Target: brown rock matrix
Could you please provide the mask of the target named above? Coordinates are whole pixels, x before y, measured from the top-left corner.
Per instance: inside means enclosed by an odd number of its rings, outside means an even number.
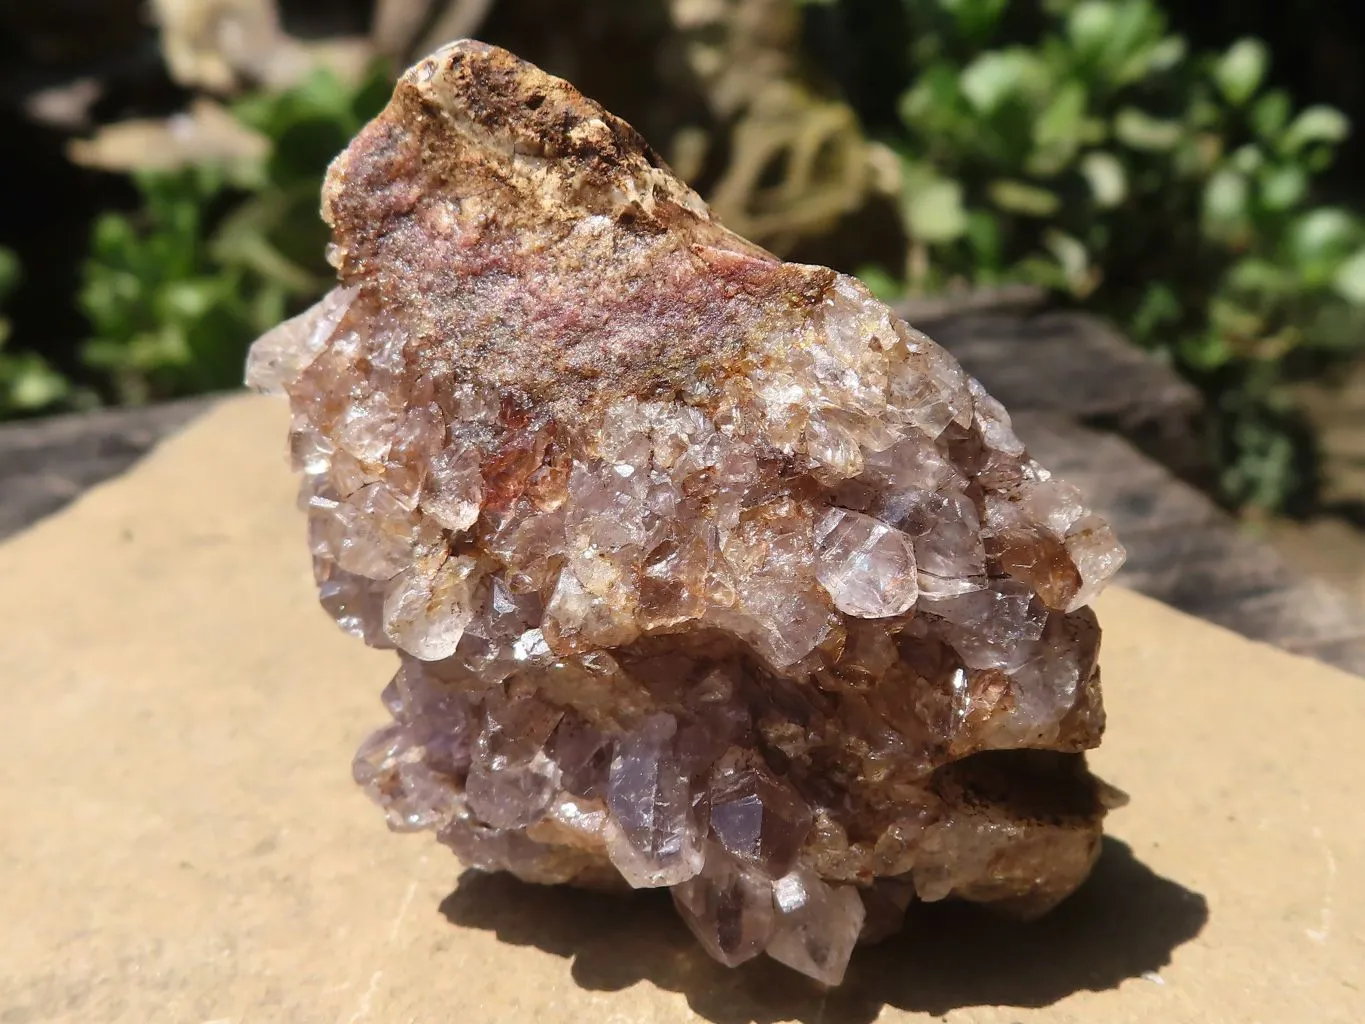
[[[671,888],[678,911],[710,955],[732,966],[762,952],[828,985],[841,981],[853,946],[895,932],[910,901],[956,897],[1038,914],[1082,882],[1097,854],[1106,792],[1083,764],[1104,728],[1097,663],[1099,629],[1087,605],[1124,558],[1108,526],[1026,454],[1003,409],[942,350],[844,275],[780,261],[724,229],[630,127],[558,80],[496,48],[460,41],[408,70],[388,106],[331,166],[323,203],[341,285],[315,307],[257,341],[247,371],[252,385],[288,395],[320,600],[347,632],[398,654],[399,670],[382,697],[393,719],[357,752],[353,773],[399,831],[431,830],[468,865],[542,883]]]

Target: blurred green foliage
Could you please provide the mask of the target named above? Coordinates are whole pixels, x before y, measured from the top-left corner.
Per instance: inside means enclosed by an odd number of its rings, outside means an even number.
[[[386,67],[376,66],[360,84],[349,86],[321,70],[291,91],[247,97],[234,104],[235,116],[269,140],[269,156],[247,166],[196,166],[173,172],[141,173],[136,178],[142,206],[133,214],[109,213],[97,220],[78,301],[92,328],[81,357],[113,401],[130,404],[239,386],[247,346],[257,335],[324,292],[334,277],[324,258],[328,234],[318,214],[320,187],[329,162],[387,99],[392,84]]]
[[[0,420],[37,411],[55,405],[67,397],[71,390],[70,384],[50,367],[40,355],[32,351],[9,352],[5,347],[10,335],[10,323],[0,311]],[[0,247],[0,306],[21,280],[21,271],[18,259],[12,251]]]
[[[1135,341],[1164,355],[1207,392],[1213,405],[1222,491],[1233,505],[1276,508],[1304,488],[1302,451],[1294,441],[1292,407],[1283,383],[1295,366],[1320,364],[1365,346],[1365,222],[1342,207],[1313,205],[1313,183],[1350,129],[1344,114],[1324,106],[1297,109],[1285,91],[1266,87],[1269,53],[1261,41],[1244,38],[1221,53],[1192,53],[1153,0],[1048,0],[1022,25],[1008,0],[903,0],[910,31],[913,80],[900,99],[901,214],[911,246],[904,269],[868,268],[866,278],[883,293],[935,291],[956,283],[1028,282],[1064,294],[1116,319]]]

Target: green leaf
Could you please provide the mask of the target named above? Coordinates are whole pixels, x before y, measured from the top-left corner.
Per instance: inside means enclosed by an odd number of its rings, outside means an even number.
[[[1117,5],[1115,22],[1104,44],[1098,70],[1112,83],[1120,86],[1133,83],[1149,73],[1152,53],[1161,42],[1164,28],[1164,19],[1156,5],[1150,0],[1125,0]]]
[[[1081,82],[1071,82],[1063,86],[1034,125],[1033,137],[1035,151],[1030,160],[1030,170],[1041,175],[1055,174],[1065,168],[1073,159],[1081,144],[1087,104],[1087,92]]]
[[[1110,0],[1085,0],[1073,8],[1067,18],[1066,31],[1071,44],[1083,57],[1092,58],[1101,53],[1112,35],[1118,18],[1118,5]]]
[[[320,168],[325,168],[335,155],[345,148],[349,138],[345,125],[327,117],[319,116],[299,119],[291,123],[276,135],[269,163],[271,182],[286,185],[293,181],[314,181]]]
[[[961,237],[967,229],[966,213],[963,204],[962,187],[958,182],[928,174],[917,176],[912,175],[906,182],[902,203],[902,213],[913,239],[930,244],[951,242]]]
[[[1249,101],[1262,84],[1269,62],[1269,53],[1264,43],[1255,38],[1245,38],[1233,44],[1218,61],[1214,69],[1214,78],[1221,92],[1230,103],[1239,106]]]
[[[1245,175],[1251,175],[1260,170],[1265,164],[1265,156],[1262,150],[1254,144],[1249,143],[1240,147],[1229,156],[1229,164],[1236,170]]]
[[[1307,193],[1308,185],[1308,177],[1302,168],[1291,164],[1277,167],[1268,167],[1260,176],[1260,196],[1262,204],[1270,211],[1279,212],[1287,210],[1297,205]]]
[[[1236,261],[1229,270],[1226,277],[1228,285],[1233,291],[1277,298],[1297,287],[1295,275],[1277,263],[1269,260],[1249,257]]]
[[[1196,189],[1220,163],[1223,158],[1224,139],[1216,133],[1208,131],[1201,131],[1185,135],[1173,151],[1168,154],[1170,178],[1166,178],[1160,169],[1148,170],[1149,175],[1163,174],[1163,179],[1170,183],[1163,188],[1171,194],[1186,194],[1187,189]],[[1234,159],[1231,165],[1239,170],[1243,167]]]
[[[1297,261],[1300,265],[1341,258],[1360,234],[1358,223],[1346,210],[1334,207],[1321,207],[1307,212],[1292,225],[1290,231],[1290,247]]]
[[[1010,179],[1001,179],[993,182],[988,186],[988,194],[995,205],[1006,211],[1034,217],[1049,217],[1056,213],[1061,204],[1058,196],[1049,190],[1021,181]]]
[[[14,361],[13,377],[8,386],[8,402],[16,409],[25,412],[35,412],[55,404],[65,398],[71,391],[70,382],[51,368],[42,358],[33,353],[23,353]]]
[[[945,134],[958,122],[973,115],[965,111],[959,86],[959,72],[955,66],[945,63],[934,63],[922,72],[913,86],[900,96],[898,112],[903,123],[915,133],[933,135]]]
[[[364,124],[379,114],[388,102],[393,91],[393,81],[396,76],[389,60],[380,59],[372,63],[350,103],[350,114],[356,124]]]
[[[7,296],[21,278],[21,267],[17,256],[9,249],[0,246],[0,298]]]
[[[1118,158],[1111,153],[1102,151],[1094,151],[1085,155],[1081,162],[1081,170],[1086,179],[1097,204],[1104,208],[1112,208],[1121,204],[1128,195],[1127,173]]]
[[[1210,330],[1206,333],[1181,337],[1177,344],[1178,355],[1181,362],[1197,370],[1208,372],[1228,363],[1233,354],[1223,336],[1215,331]]]
[[[1183,128],[1180,122],[1158,119],[1134,107],[1126,107],[1116,115],[1113,127],[1116,139],[1131,148],[1144,151],[1163,151],[1172,149],[1180,140],[1183,134]]]
[[[1184,59],[1188,49],[1186,41],[1183,37],[1171,35],[1163,39],[1151,49],[1147,55],[1147,72],[1156,74],[1172,69]]]
[[[1336,293],[1355,306],[1365,306],[1365,248],[1362,248],[1341,263],[1333,277],[1333,286]]]
[[[1301,291],[1334,288],[1334,278],[1343,263],[1356,252],[1365,237],[1365,228],[1357,218],[1341,208],[1323,207],[1307,211],[1289,224],[1283,250],[1289,264],[1295,269]]]
[[[127,217],[116,213],[107,213],[99,215],[94,224],[91,247],[94,255],[110,259],[118,258],[136,242],[136,233]]]
[[[1295,154],[1305,146],[1316,143],[1334,144],[1342,142],[1350,133],[1350,121],[1342,112],[1331,107],[1319,105],[1305,108],[1285,130],[1280,140],[1281,151],[1287,154]]]
[[[1000,224],[996,216],[985,210],[973,210],[968,217],[967,239],[973,250],[976,259],[979,275],[992,277],[998,274],[1002,268],[1002,242]]]
[[[1090,255],[1083,243],[1075,237],[1055,229],[1050,229],[1044,233],[1044,245],[1055,258],[1063,270],[1069,291],[1074,295],[1083,297],[1094,287],[1090,271]]]
[[[1253,128],[1262,141],[1271,142],[1276,140],[1288,122],[1292,107],[1292,103],[1288,95],[1282,90],[1273,90],[1262,96],[1251,106],[1249,116]]]
[[[958,30],[970,39],[988,34],[998,21],[1001,15],[1008,5],[1009,0],[938,0],[939,6],[955,18]]]
[[[1064,293],[1070,291],[1070,284],[1063,269],[1053,259],[1040,255],[1030,255],[1016,262],[1010,269],[1007,276],[1009,280],[1017,281]]]
[[[1308,172],[1315,175],[1321,173],[1331,166],[1333,159],[1333,150],[1329,147],[1320,146],[1307,148],[1298,154],[1298,159]]]
[[[1203,199],[1203,214],[1205,229],[1214,237],[1226,239],[1235,234],[1246,222],[1249,210],[1249,185],[1246,176],[1230,168],[1223,168],[1211,176],[1205,187]]]
[[[1183,312],[1179,299],[1171,285],[1163,281],[1150,281],[1147,286],[1130,321],[1129,328],[1134,339],[1149,346],[1155,346],[1159,340],[1165,342],[1165,336],[1173,326],[1179,322]]]
[[[1035,53],[1021,48],[988,52],[980,55],[960,72],[958,85],[962,93],[979,113],[989,115],[998,110],[1007,99],[1016,96],[1036,94],[1044,89],[1050,76],[1047,70]]]

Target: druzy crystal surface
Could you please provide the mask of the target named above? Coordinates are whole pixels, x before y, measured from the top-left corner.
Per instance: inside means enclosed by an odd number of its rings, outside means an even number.
[[[467,865],[540,883],[670,888],[678,912],[710,955],[731,966],[763,953],[828,985],[841,981],[854,944],[892,934],[913,902],[957,897],[1036,915],[1082,882],[1097,853],[1106,792],[1083,765],[1104,727],[1096,660],[1100,633],[1088,604],[1124,557],[1109,528],[1024,451],[1004,410],[944,352],[850,279],[823,268],[783,263],[725,230],[629,127],[560,81],[496,49],[463,41],[408,70],[387,108],[332,165],[323,197],[340,285],[315,307],[255,343],[248,380],[288,396],[320,601],[346,632],[395,653],[399,669],[382,696],[391,718],[357,752],[353,773],[399,831],[430,830]]]

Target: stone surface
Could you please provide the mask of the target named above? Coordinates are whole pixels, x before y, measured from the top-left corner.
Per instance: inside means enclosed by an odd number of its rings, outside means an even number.
[[[466,41],[442,50],[404,75],[389,106],[332,165],[323,197],[341,286],[316,307],[258,341],[247,376],[258,389],[288,394],[294,417],[291,442],[322,601],[346,631],[396,653],[401,667],[383,697],[393,719],[359,750],[354,774],[399,830],[430,829],[467,864],[537,882],[672,888],[679,911],[708,952],[731,964],[763,952],[827,985],[840,982],[855,941],[887,935],[909,899],[965,898],[1037,915],[1081,883],[1099,850],[1100,822],[1112,796],[1083,766],[1104,729],[1097,666],[1099,630],[1087,604],[1122,562],[1122,548],[1076,493],[1029,458],[1004,409],[944,351],[872,298],[858,282],[822,268],[785,264],[725,230],[626,125],[557,80],[501,51]]]

